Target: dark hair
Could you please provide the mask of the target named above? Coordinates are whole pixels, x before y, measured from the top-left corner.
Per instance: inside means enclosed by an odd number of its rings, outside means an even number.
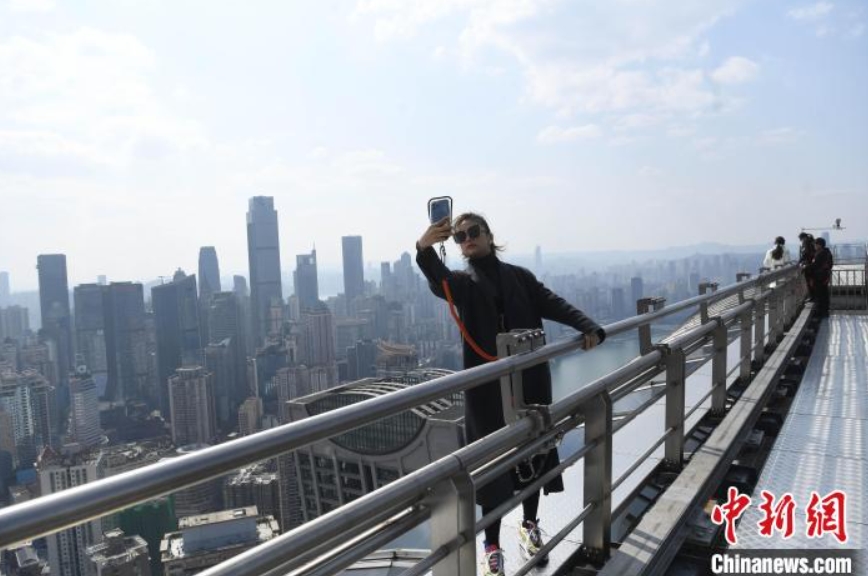
[[[782,236],[778,236],[775,240],[775,247],[771,255],[774,260],[779,260],[782,258],[784,249],[785,240]]]
[[[799,240],[804,240],[810,236],[810,235],[804,232],[801,232],[798,236]]]
[[[822,247],[826,247],[826,242],[824,238],[823,237],[819,237],[814,240],[816,244],[817,244]]]
[[[483,230],[493,238],[493,234],[485,218],[479,214],[472,212],[465,212],[456,217],[453,223],[453,229],[460,225],[463,222],[468,220],[480,225]],[[490,245],[493,252],[502,252],[505,248],[501,245],[496,244],[492,241]]]

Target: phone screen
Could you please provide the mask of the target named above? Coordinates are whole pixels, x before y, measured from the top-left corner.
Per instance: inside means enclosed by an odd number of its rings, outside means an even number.
[[[451,204],[448,199],[442,198],[444,199],[437,199],[430,204],[430,219],[431,223],[435,223],[447,217],[451,217]]]

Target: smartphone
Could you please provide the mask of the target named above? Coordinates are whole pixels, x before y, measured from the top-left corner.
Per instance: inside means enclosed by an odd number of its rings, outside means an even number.
[[[428,207],[429,219],[432,224],[438,222],[444,218],[448,217],[451,222],[452,212],[452,199],[448,196],[442,196],[440,197],[431,198],[428,202]]]

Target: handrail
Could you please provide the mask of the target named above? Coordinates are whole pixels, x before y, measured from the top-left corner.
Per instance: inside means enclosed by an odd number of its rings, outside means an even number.
[[[566,341],[549,344],[537,350],[445,376],[385,395],[175,458],[0,510],[0,548],[48,534],[187,487],[247,465],[365,425],[385,417],[433,400],[472,388],[581,348],[584,337],[577,336]],[[524,419],[439,461],[440,471],[432,471],[433,464],[398,480],[331,513],[320,517],[304,526],[308,530],[339,514],[345,521],[348,508],[360,505],[373,495],[376,501],[405,502],[417,497],[433,483],[472,464],[478,464],[533,437],[535,425]],[[657,311],[613,323],[604,327],[610,336],[648,325],[658,319],[695,306],[720,300],[752,286],[762,286],[794,274],[798,267],[793,265],[760,275],[753,279],[728,286],[718,291],[688,299]],[[662,352],[656,351],[633,361],[572,394],[551,407],[552,421],[557,422],[573,415],[587,401],[640,374],[661,360]],[[681,343],[705,336],[709,329],[703,324],[678,339]],[[398,493],[400,486],[413,486],[413,490]],[[294,529],[275,540],[299,534]],[[726,314],[733,320],[736,314]]]

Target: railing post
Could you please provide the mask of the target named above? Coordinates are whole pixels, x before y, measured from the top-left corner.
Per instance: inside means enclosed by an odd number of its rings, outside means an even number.
[[[768,301],[769,303],[769,343],[774,345],[778,342],[781,332],[780,328],[781,314],[781,302],[780,293],[781,289],[777,284],[771,291]]]
[[[699,295],[705,295],[709,290],[712,292],[716,292],[719,284],[715,282],[703,282],[699,284]],[[700,312],[701,322],[704,324],[709,321],[708,308],[708,303],[703,301],[700,305]]]
[[[757,365],[761,365],[765,359],[764,343],[765,337],[765,310],[767,299],[763,298],[763,289],[762,284],[758,282],[756,285],[757,292],[755,298],[754,314],[755,312],[754,355],[753,360]]]
[[[583,523],[583,540],[582,551],[589,560],[596,565],[602,564],[609,556],[611,543],[612,502],[612,451],[613,443],[612,420],[612,402],[608,392],[602,392],[587,401],[582,408],[584,422],[585,446],[596,442],[596,446],[584,456],[584,506],[593,505],[592,509]]]
[[[666,353],[665,430],[669,434],[665,442],[665,452],[664,461],[666,465],[672,469],[679,469],[683,466],[684,443],[685,386],[685,355],[682,348],[673,349],[669,348]]]
[[[652,311],[657,311],[663,308],[665,304],[665,298],[653,297],[646,297],[637,300],[637,315],[642,315]],[[639,344],[641,356],[653,351],[653,345],[651,335],[651,329],[650,324],[645,324],[638,327]]]
[[[476,575],[475,538],[475,492],[470,474],[465,471],[445,481],[438,483],[433,489],[425,502],[431,507],[430,524],[431,534],[430,538],[431,549],[435,550],[450,543],[458,535],[460,546],[433,567],[433,576]]]
[[[519,329],[497,335],[497,348],[498,358],[503,358],[530,351],[541,347],[545,344],[544,331],[537,329]],[[522,417],[526,408],[524,400],[522,373],[518,372],[500,377],[502,404],[504,420],[507,425]]]
[[[756,307],[756,301],[751,298],[752,307],[746,311],[741,313],[739,317],[740,333],[740,365],[739,376],[742,382],[746,382],[750,379],[751,371],[751,355],[752,347],[751,336],[753,321],[753,314]],[[737,274],[736,280],[740,283],[749,279],[751,275],[745,271]],[[739,293],[739,304],[743,304],[747,301],[745,297],[744,288]]]
[[[712,336],[713,357],[712,360],[712,399],[711,412],[715,415],[721,415],[725,414],[726,392],[727,356],[728,339],[727,336],[727,328],[724,322],[719,318],[715,318],[718,324],[714,330]]]

